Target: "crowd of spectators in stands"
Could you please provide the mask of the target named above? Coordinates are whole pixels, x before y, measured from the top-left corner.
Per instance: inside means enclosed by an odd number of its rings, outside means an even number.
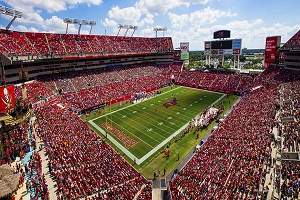
[[[1,154],[0,164],[8,163],[8,164],[14,161],[18,157],[20,157],[20,159],[23,159],[25,154],[26,153],[30,150],[29,147],[29,143],[27,133],[27,125],[24,121],[24,123],[15,126],[12,130],[7,132],[7,133],[2,135],[1,138],[0,144],[3,148],[2,155]]]
[[[173,199],[205,198],[224,199],[258,198],[259,192],[259,185],[264,185],[266,173],[264,166],[272,163],[270,152],[271,137],[268,133],[274,125],[275,115],[279,108],[279,101],[280,94],[278,85],[284,82],[282,95],[285,100],[292,100],[287,104],[281,104],[281,111],[289,113],[280,117],[290,116],[292,113],[295,118],[299,116],[299,105],[298,101],[299,87],[299,80],[300,76],[299,72],[285,70],[281,67],[277,67],[272,66],[258,77],[253,80],[254,84],[257,84],[252,86],[262,85],[263,87],[246,94],[242,98],[240,102],[220,126],[198,151],[198,152],[191,160],[170,183],[171,194]],[[281,198],[294,196],[298,198],[299,190],[299,164],[296,162],[283,162],[276,175],[274,179],[281,191]],[[279,131],[283,138],[283,148],[299,152],[299,123],[296,119],[295,121],[287,123]],[[264,196],[268,193],[269,189],[266,185],[262,192]]]
[[[281,168],[280,170],[282,181],[281,180],[280,191],[280,197],[281,199],[290,198],[298,199],[300,190],[300,167],[299,162],[282,162]]]
[[[299,104],[300,84],[300,75],[298,71],[292,71],[293,75],[288,76],[288,72],[285,71],[281,72],[287,76],[289,81],[281,85],[280,94],[280,108],[278,118],[276,119],[276,123],[278,127],[279,135],[282,139],[282,142],[280,146],[281,153],[299,153],[300,149],[300,133],[299,124],[300,108]],[[281,164],[276,166],[276,173],[274,182],[281,199],[299,199],[300,183],[300,168],[299,159],[298,162],[286,155],[282,161],[281,159]],[[278,80],[282,81],[282,77]]]
[[[29,161],[28,166],[26,163],[25,168],[25,172],[28,176],[26,183],[26,189],[30,194],[30,199],[36,200],[40,199],[45,200],[45,199],[49,199],[48,185],[46,183],[45,175],[43,174],[42,169],[42,161],[40,156],[38,152],[33,152]]]
[[[41,96],[57,94],[60,88],[63,92],[54,100],[67,106],[71,105],[78,110],[94,106],[100,103],[106,103],[112,100],[142,92],[160,88],[169,83],[172,74],[183,85],[228,93],[239,91],[247,91],[241,101],[185,167],[170,183],[173,199],[202,197],[223,198],[257,198],[259,186],[265,179],[265,171],[262,166],[270,161],[270,150],[271,138],[268,134],[275,118],[275,114],[279,106],[279,84],[285,83],[282,95],[290,103],[285,103],[280,117],[287,117],[292,115],[295,119],[299,120],[299,84],[296,80],[299,74],[279,67],[270,66],[263,74],[253,77],[236,74],[213,72],[206,72],[181,70],[182,64],[175,64],[171,66],[166,65],[156,66],[144,66],[135,65],[127,68],[119,67],[82,72],[73,72],[77,76],[61,75],[45,78],[43,83],[38,81],[39,87],[30,86],[33,93],[35,88],[43,88]],[[50,158],[50,164],[51,172],[57,180],[60,195],[67,197],[75,196],[90,199],[96,199],[118,194],[120,198],[129,197],[125,193],[120,194],[121,186],[131,187],[132,183],[136,181],[142,186],[148,183],[140,175],[102,140],[97,137],[77,116],[70,112],[56,106],[51,101],[36,109],[39,125],[39,135],[47,145],[47,152]],[[291,122],[282,127],[281,132],[285,138],[283,145],[298,152],[299,144],[299,124]],[[288,167],[285,172],[295,174],[294,167]],[[296,185],[295,180],[285,184]],[[256,86],[262,86],[255,90],[249,90]],[[114,158],[108,161],[106,155]],[[111,174],[108,178],[102,174]],[[78,177],[90,177],[82,180]],[[119,186],[112,189],[114,184]],[[293,188],[295,192],[297,192],[297,188]],[[125,172],[125,168],[130,170]],[[101,182],[96,182],[99,178]],[[121,166],[116,168],[112,166]]]
[[[37,107],[35,111],[38,123],[37,132],[40,138],[45,142],[46,148],[46,152],[49,158],[49,170],[56,180],[60,197],[72,198],[83,198],[93,196],[92,199],[97,199],[104,196],[108,197],[112,195],[125,199],[132,199],[145,183],[147,185],[147,180],[143,177],[128,163],[123,159],[119,153],[115,151],[83,122],[77,115],[58,106],[52,102],[46,102],[43,106]]]
[[[261,177],[263,164],[270,157],[270,153],[266,150],[270,147],[270,138],[268,134],[270,127],[270,123],[275,116],[275,107],[274,100],[276,97],[276,90],[273,88],[264,88],[259,91],[245,95],[230,114],[220,125],[214,132],[212,136],[208,139],[191,160],[174,179],[170,184],[173,199],[188,198],[200,198],[202,197],[218,199],[238,199],[246,196],[254,198],[258,193]],[[263,102],[261,99],[262,94],[265,97]]]
[[[42,82],[38,81],[33,81],[31,82],[26,83],[23,85],[24,84],[15,85],[15,97],[18,99],[22,99],[22,87],[25,87],[27,92],[26,104],[32,104],[49,97],[53,95],[54,93],[53,91]]]
[[[37,149],[36,148],[36,139],[34,134],[32,134],[32,125],[25,122],[20,123],[22,124],[16,125],[13,129],[3,136],[2,140],[0,145],[4,147],[3,150],[3,154],[1,158],[0,163],[1,164],[7,163],[14,167],[16,174],[20,174],[19,189],[25,182],[27,191],[26,194],[28,193],[31,199],[48,199],[48,190],[45,177],[42,171],[41,159],[39,154],[33,150]],[[34,151],[29,160],[25,160],[26,153],[32,153],[29,151]]]
[[[23,56],[30,61],[34,55],[34,58],[48,57],[49,58],[69,56],[79,56],[95,54],[105,54],[109,53],[113,54],[120,53],[131,53],[173,51],[173,45],[170,37],[151,38],[131,37],[118,36],[90,35],[67,34],[47,33],[23,32],[19,32],[0,30],[0,49],[3,54],[9,57],[13,56],[19,59]]]
[[[137,93],[146,92],[157,89],[174,82],[190,87],[201,88],[220,92],[231,93],[238,91],[244,91],[250,88],[253,81],[253,77],[239,75],[227,73],[207,73],[198,71],[190,72],[186,70],[182,70],[182,62],[178,62],[170,65],[160,65],[156,66],[150,65],[135,65],[123,67],[115,67],[92,70],[87,71],[73,72],[65,74],[56,74],[52,76],[45,76],[40,78],[40,81],[34,81],[29,83],[25,83],[28,98],[25,100],[29,103],[35,103],[53,96],[54,95],[61,94],[62,103],[67,107],[71,107],[79,111],[85,109],[91,108],[100,104],[106,103],[117,99],[124,100],[129,96]],[[16,87],[16,97],[20,98],[22,94],[21,92],[22,84]],[[256,85],[261,84],[257,80]]]

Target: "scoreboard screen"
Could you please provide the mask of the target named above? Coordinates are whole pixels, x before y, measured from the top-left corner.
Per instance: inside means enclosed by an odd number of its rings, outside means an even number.
[[[232,49],[232,40],[222,40],[218,41],[212,41],[211,44],[211,49]]]
[[[230,31],[228,30],[221,30],[214,32],[213,38],[215,39],[226,38],[230,38]]]
[[[240,55],[241,53],[242,43],[242,39],[231,39],[227,40],[223,40],[209,41],[205,41],[204,44],[205,55]]]

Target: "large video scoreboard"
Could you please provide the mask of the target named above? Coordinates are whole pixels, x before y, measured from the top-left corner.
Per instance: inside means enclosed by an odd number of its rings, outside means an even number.
[[[205,55],[239,55],[241,54],[241,50],[242,40],[240,39],[231,39],[229,40],[223,40],[209,41],[205,41],[204,44]]]

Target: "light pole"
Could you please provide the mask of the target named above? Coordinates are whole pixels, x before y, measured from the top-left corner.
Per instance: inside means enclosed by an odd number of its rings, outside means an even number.
[[[22,18],[23,14],[22,12],[15,10],[11,8],[5,7],[1,5],[0,6],[0,13],[5,15],[12,16],[13,18],[6,27],[6,30],[10,30],[9,29],[17,17],[18,18]]]

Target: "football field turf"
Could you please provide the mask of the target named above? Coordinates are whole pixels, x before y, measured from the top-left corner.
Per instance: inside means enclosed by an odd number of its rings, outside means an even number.
[[[120,109],[88,121],[91,125],[105,136],[112,142],[122,151],[133,160],[140,164],[158,150],[166,146],[169,141],[188,126],[190,120],[196,116],[207,107],[215,103],[226,95],[223,94],[178,86],[168,90],[156,96]],[[174,104],[174,98],[177,99]]]

